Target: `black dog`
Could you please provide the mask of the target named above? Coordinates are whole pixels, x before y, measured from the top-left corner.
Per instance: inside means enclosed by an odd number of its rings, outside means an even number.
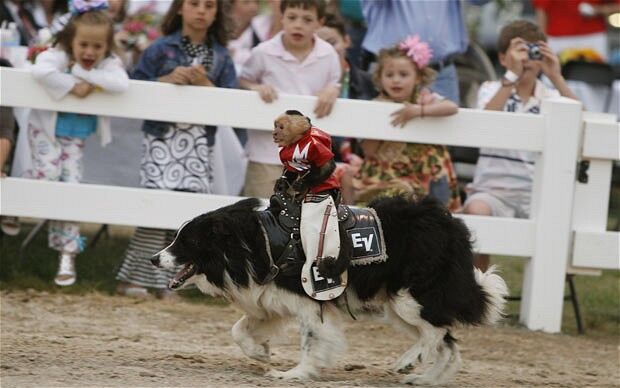
[[[504,280],[491,270],[483,274],[472,266],[473,255],[469,231],[461,220],[452,216],[441,204],[429,198],[417,202],[395,197],[376,200],[368,206],[375,210],[383,226],[388,260],[381,263],[350,267],[346,298],[355,315],[381,313],[415,339],[411,347],[395,362],[394,369],[401,370],[421,360],[427,367],[422,375],[406,375],[404,381],[409,383],[432,384],[444,383],[453,377],[460,367],[460,352],[448,329],[457,324],[492,324],[501,317],[507,288]],[[320,367],[329,366],[334,355],[345,346],[340,324],[345,297],[321,304],[307,296],[300,285],[299,277],[277,276],[273,281],[263,285],[258,284],[269,274],[270,265],[265,238],[258,220],[257,209],[261,203],[258,199],[246,199],[235,204],[198,216],[181,227],[174,242],[153,258],[154,265],[169,268],[179,265],[185,266],[170,283],[172,289],[194,282],[204,293],[224,296],[247,313],[232,328],[233,337],[247,356],[269,362],[268,339],[278,333],[281,324],[288,318],[298,318],[301,325],[301,361],[296,367],[286,372],[270,371],[272,377],[305,379],[316,376]]]

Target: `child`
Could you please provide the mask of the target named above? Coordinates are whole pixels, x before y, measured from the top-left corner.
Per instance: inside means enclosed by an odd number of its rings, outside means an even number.
[[[233,39],[229,40],[228,48],[233,59],[237,73],[240,74],[243,65],[250,55],[251,49],[257,45],[262,41],[256,32],[252,24],[253,18],[257,16],[259,9],[259,0],[231,0],[232,12],[235,23],[235,28],[233,32]]]
[[[319,96],[314,112],[318,118],[329,114],[334,103],[340,92],[339,84],[341,72],[337,54],[331,45],[315,36],[324,16],[325,4],[324,0],[282,0],[281,5],[283,31],[254,48],[240,75],[240,84],[243,88],[257,91],[265,102],[271,102],[277,98],[278,93],[284,93]],[[277,156],[278,151],[269,133],[258,131],[249,131],[246,146],[250,162],[247,169],[244,192],[245,196],[266,197],[271,195],[274,184],[280,173],[281,166]]]
[[[134,79],[164,82],[180,85],[211,86],[233,88],[237,86],[234,64],[226,48],[229,28],[228,9],[229,2],[225,0],[174,0],[162,22],[162,36],[146,49],[133,74]],[[215,138],[215,127],[210,126],[149,121],[143,123],[144,139],[140,176],[142,186],[149,188],[204,193],[212,193],[213,175],[212,155]],[[125,254],[125,258],[117,277],[120,282],[118,292],[129,295],[147,295],[146,287],[155,288],[164,296],[169,279],[174,276],[175,271],[167,271],[154,267],[149,261],[151,256],[165,247],[171,242],[174,232],[165,230],[137,228]]]
[[[368,100],[373,99],[377,94],[371,76],[357,67],[346,55],[351,44],[351,39],[347,33],[344,20],[336,15],[327,13],[322,27],[317,31],[317,35],[332,45],[338,54],[342,73],[340,98],[344,98]],[[346,190],[342,190],[342,201],[346,204],[354,204],[354,194],[352,184],[352,180],[359,170],[363,160],[357,154],[362,153],[357,150],[359,146],[357,140],[340,137],[333,137],[333,148],[337,164],[336,175]]]
[[[362,145],[365,159],[360,171],[353,181],[357,201],[366,202],[381,194],[406,194],[420,197],[430,195],[438,199],[453,211],[460,206],[456,177],[449,153],[446,146],[371,140],[363,140]],[[403,127],[409,120],[433,116],[445,116],[455,114],[458,109],[456,104],[430,91],[425,87],[432,82],[435,72],[428,66],[432,53],[427,43],[420,41],[418,35],[408,38],[395,47],[381,50],[378,57],[378,64],[374,73],[374,79],[381,95],[375,100],[402,103],[403,107],[392,114],[392,125]]]
[[[377,95],[371,76],[357,67],[349,57],[347,53],[351,45],[351,39],[347,33],[344,20],[338,16],[333,14],[327,14],[322,26],[317,32],[317,36],[324,40],[333,46],[338,55],[342,73],[341,82],[341,88],[339,98],[345,98],[367,100],[374,99]]]
[[[546,43],[546,37],[536,24],[526,21],[514,21],[503,28],[498,39],[499,62],[507,70],[501,81],[484,82],[478,93],[478,109],[538,114],[542,100],[562,95],[569,98],[576,99],[563,78],[558,59]],[[491,149],[481,148],[472,184],[468,188],[468,197],[464,205],[463,213],[490,216],[528,218],[533,180],[535,153],[528,151]],[[537,44],[542,58],[534,60],[529,58],[527,42]],[[484,272],[489,264],[489,255],[480,255],[474,264]],[[548,89],[538,78],[541,72],[551,81],[557,90]]]
[[[100,89],[111,92],[120,93],[128,88],[128,77],[119,58],[113,54],[114,47],[112,21],[104,10],[106,4],[101,1],[86,3],[77,1],[70,4],[73,15],[63,30],[58,33],[53,47],[38,55],[32,69],[33,77],[44,86],[53,98],[60,99],[69,94],[83,98]],[[33,111],[30,116],[27,130],[33,165],[32,174],[37,179],[78,183],[82,177],[84,140],[96,130],[101,137],[102,146],[110,142],[110,128],[109,119],[92,115],[44,111]],[[74,284],[76,280],[75,258],[84,248],[83,238],[80,236],[78,223],[52,221],[50,225],[49,238],[50,247],[60,252],[58,272],[54,280],[57,285],[66,286]]]

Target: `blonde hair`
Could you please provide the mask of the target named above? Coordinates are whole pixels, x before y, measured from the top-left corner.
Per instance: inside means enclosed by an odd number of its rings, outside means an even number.
[[[88,11],[71,17],[71,18],[67,24],[56,36],[53,42],[54,46],[58,45],[66,52],[69,57],[73,59],[73,52],[72,43],[76,33],[78,25],[91,26],[106,26],[108,29],[106,38],[107,44],[107,50],[104,56],[108,57],[115,53],[116,49],[114,38],[114,29],[112,20],[105,11],[95,10],[97,11]]]
[[[381,75],[383,71],[385,63],[388,59],[405,58],[411,61],[417,72],[417,78],[415,87],[411,97],[410,97],[409,102],[416,103],[421,90],[432,83],[436,75],[436,71],[428,66],[421,68],[410,58],[406,54],[403,50],[396,46],[386,49],[382,49],[379,53],[377,59],[377,65],[373,75],[373,81],[381,96],[385,97],[387,96],[381,84]]]

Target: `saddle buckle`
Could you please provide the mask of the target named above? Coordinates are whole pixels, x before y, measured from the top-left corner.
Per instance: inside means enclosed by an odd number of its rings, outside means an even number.
[[[266,277],[265,277],[261,283],[262,284],[266,284],[270,282],[279,274],[280,270],[280,268],[274,264],[272,264],[269,272]]]

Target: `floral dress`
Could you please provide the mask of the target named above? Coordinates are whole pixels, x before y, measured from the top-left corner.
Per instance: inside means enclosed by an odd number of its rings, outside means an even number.
[[[379,196],[404,195],[413,196],[419,198],[429,195],[441,201],[449,210],[454,211],[461,206],[456,174],[449,152],[445,146],[413,143],[382,141],[373,156],[365,158],[360,170],[353,181],[357,202],[366,203]],[[429,102],[435,101],[441,96],[433,95]]]

